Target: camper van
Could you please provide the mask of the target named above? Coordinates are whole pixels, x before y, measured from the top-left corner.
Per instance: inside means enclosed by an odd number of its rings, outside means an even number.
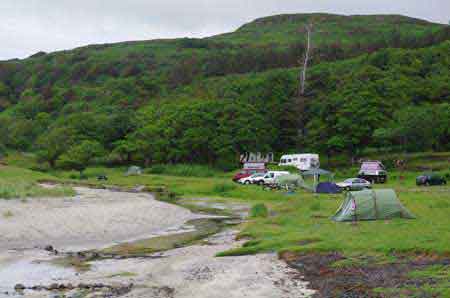
[[[280,161],[279,166],[294,166],[298,168],[299,170],[304,171],[310,170],[312,169],[319,168],[320,164],[319,159],[319,155],[317,154],[295,154],[291,155],[284,155],[282,156]]]

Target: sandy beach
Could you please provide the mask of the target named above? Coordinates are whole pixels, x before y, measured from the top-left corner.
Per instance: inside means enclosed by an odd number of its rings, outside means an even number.
[[[98,283],[117,286],[134,284],[131,291],[115,296],[108,296],[100,289],[84,292],[85,296],[81,296],[78,289],[64,292],[65,297],[124,297],[133,298],[144,297],[179,298],[196,297],[200,298],[213,297],[278,297],[282,298],[309,297],[313,292],[298,277],[298,273],[277,258],[276,254],[263,254],[248,256],[217,258],[215,254],[244,244],[235,240],[238,230],[225,230],[194,245],[170,250],[159,254],[160,258],[148,258],[112,259],[91,262],[90,270],[80,273],[71,268],[63,268],[51,265],[47,262],[56,257],[41,249],[43,245],[51,245],[63,250],[98,248],[133,239],[143,238],[181,228],[187,220],[200,217],[186,209],[173,205],[157,201],[149,194],[126,193],[84,188],[77,188],[78,195],[73,198],[16,200],[0,201],[0,211],[11,211],[11,216],[0,219],[0,297],[13,297],[17,295],[13,288],[17,282],[27,286],[40,285],[48,285],[54,283],[78,285]],[[24,297],[55,297],[53,292],[46,291],[26,291]]]

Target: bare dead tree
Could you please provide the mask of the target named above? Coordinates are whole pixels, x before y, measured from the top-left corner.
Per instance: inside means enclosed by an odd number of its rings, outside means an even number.
[[[300,86],[299,93],[301,96],[304,95],[305,91],[306,80],[308,64],[309,62],[312,49],[312,42],[311,38],[313,29],[313,24],[311,23],[307,25],[306,24],[307,38],[307,42],[305,54],[304,56],[303,67],[300,74]]]

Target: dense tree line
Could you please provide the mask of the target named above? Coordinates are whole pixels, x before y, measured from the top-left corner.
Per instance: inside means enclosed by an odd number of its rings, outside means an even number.
[[[314,48],[313,65],[309,72],[305,97],[297,95],[299,70],[295,67],[304,50],[302,41],[281,44],[245,45],[219,39],[186,39],[152,43],[122,44],[122,48],[133,49],[146,46],[151,48],[148,53],[131,50],[127,52],[105,45],[78,49],[67,53],[40,54],[24,61],[0,62],[0,154],[7,149],[36,152],[41,160],[52,167],[69,167],[82,171],[88,162],[153,164],[158,163],[208,163],[226,168],[234,165],[238,154],[247,151],[279,152],[314,151],[329,155],[335,153],[358,155],[368,148],[379,147],[402,151],[450,150],[449,119],[450,87],[450,41],[439,43],[450,38],[448,27],[419,36],[409,35],[395,29],[364,42],[321,43]]]

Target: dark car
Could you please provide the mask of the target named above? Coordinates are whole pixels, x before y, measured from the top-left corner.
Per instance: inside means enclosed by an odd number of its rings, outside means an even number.
[[[447,183],[445,179],[442,177],[436,174],[424,174],[419,176],[416,179],[416,185],[419,186],[442,185],[444,185]]]

